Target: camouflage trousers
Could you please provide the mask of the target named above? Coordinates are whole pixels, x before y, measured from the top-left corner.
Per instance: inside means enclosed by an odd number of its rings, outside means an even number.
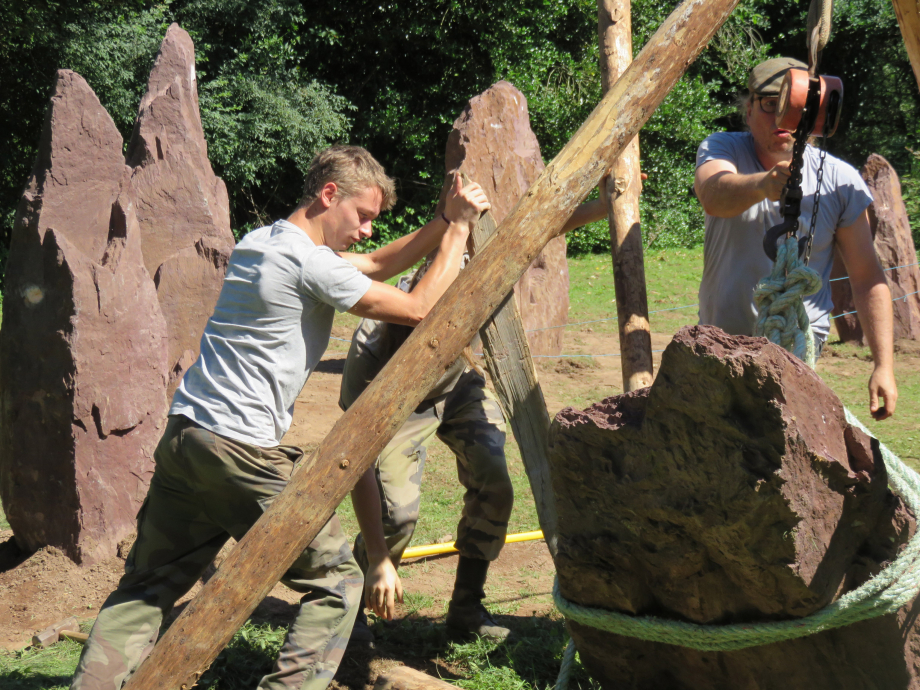
[[[513,489],[506,466],[504,447],[506,435],[504,417],[498,402],[486,387],[483,377],[474,371],[467,371],[446,395],[424,402],[416,409],[377,459],[375,470],[382,505],[384,534],[393,564],[397,565],[410,542],[419,517],[420,493],[428,443],[435,434],[455,454],[459,481],[466,488],[463,507],[457,530],[456,547],[463,556],[494,561],[503,547],[513,503]],[[364,539],[359,535],[355,545],[355,556],[365,573],[368,566]]]
[[[302,452],[293,446],[261,448],[219,436],[177,415],[171,418],[155,453],[156,467],[146,499],[138,515],[138,537],[125,563],[125,573],[116,589],[103,605],[78,664],[71,690],[118,690],[151,651],[164,618],[176,601],[194,585],[231,535],[239,540],[285,487]],[[287,572],[281,582],[303,595],[300,608],[271,672],[257,686],[264,690],[296,689],[323,690],[331,680],[343,656],[362,597],[363,576],[350,550],[335,514]]]

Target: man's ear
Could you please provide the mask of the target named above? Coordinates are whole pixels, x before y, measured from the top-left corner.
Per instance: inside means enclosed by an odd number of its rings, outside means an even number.
[[[337,185],[333,182],[327,182],[323,187],[318,197],[324,208],[329,208],[337,192]]]

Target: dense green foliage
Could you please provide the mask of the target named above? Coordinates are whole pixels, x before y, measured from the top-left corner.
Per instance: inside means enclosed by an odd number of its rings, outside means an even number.
[[[451,125],[468,99],[503,77],[518,86],[528,98],[532,124],[547,160],[554,156],[600,100],[595,0],[520,0],[514,3],[462,2],[458,0],[336,0],[318,4],[292,0],[93,0],[81,3],[43,2],[0,6],[0,218],[6,237],[0,244],[2,261],[18,197],[33,161],[54,70],[75,69],[89,81],[127,139],[154,55],[169,23],[177,20],[196,40],[201,111],[214,167],[229,185],[234,229],[239,233],[289,210],[298,200],[301,173],[316,149],[340,140],[366,145],[397,179],[401,201],[395,211],[377,223],[378,239],[391,240],[424,221],[434,205],[443,172],[443,150]],[[712,130],[742,126],[732,112],[731,98],[742,89],[749,66],[772,54],[788,54],[804,59],[805,0],[745,0],[650,120],[641,134],[642,168],[648,174],[641,205],[646,242],[658,247],[694,245],[702,239],[702,213],[691,192],[696,146]],[[830,149],[858,166],[870,151],[886,155],[901,173],[909,174],[914,160],[907,148],[920,148],[917,116],[920,100],[889,0],[837,0],[833,38],[824,58],[824,71],[843,76],[846,86],[844,121]],[[633,0],[634,47],[637,52],[676,4],[676,0]],[[605,250],[609,242],[604,222],[570,235],[570,252]],[[906,178],[905,189],[914,191],[913,177]]]

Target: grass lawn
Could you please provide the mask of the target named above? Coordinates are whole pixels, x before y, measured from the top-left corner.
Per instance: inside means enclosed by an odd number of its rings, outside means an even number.
[[[553,684],[565,638],[559,618],[534,618],[524,624],[517,644],[498,647],[484,642],[461,644],[444,639],[443,628],[426,619],[408,618],[398,628],[374,627],[382,641],[408,645],[446,660],[461,678],[455,682],[463,688],[531,690]],[[819,363],[819,374],[891,449],[909,461],[916,462],[920,426],[917,406],[920,399],[920,369],[912,358],[898,373],[901,395],[897,417],[879,425],[867,419],[865,385],[872,367],[865,349],[830,343],[829,352]],[[697,321],[697,290],[702,269],[702,249],[650,252],[645,259],[652,332],[668,334]],[[414,540],[415,545],[454,539],[463,490],[457,483],[453,455],[437,440],[429,448],[421,511],[422,516]],[[281,629],[247,623],[202,679],[200,688],[252,688],[273,659],[284,633]],[[569,330],[588,329],[594,333],[617,333],[616,316],[609,255],[591,255],[569,260],[571,282],[569,323],[592,321]],[[63,643],[46,650],[28,650],[18,653],[0,653],[0,685],[6,690],[48,690],[67,687],[81,648],[74,643]],[[518,449],[510,435],[506,453],[517,495],[509,531],[527,531],[538,528],[537,517]],[[353,536],[358,527],[348,498],[338,510],[346,531]],[[335,335],[348,339],[357,319],[348,315],[337,316]],[[593,391],[576,395],[565,404],[582,405],[592,401]],[[573,687],[593,687],[591,682],[579,667]],[[348,346],[342,341],[332,341],[330,351],[344,353]],[[432,601],[410,601],[410,608],[429,608]],[[424,577],[423,573],[406,572],[407,577]],[[566,339],[577,347],[577,338]],[[0,526],[6,525],[0,511]]]

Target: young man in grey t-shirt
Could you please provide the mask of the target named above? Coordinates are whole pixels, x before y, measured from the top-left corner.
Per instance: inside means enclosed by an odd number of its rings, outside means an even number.
[[[366,150],[356,147],[334,147],[319,154],[308,169],[302,202],[289,218],[247,234],[234,249],[219,299],[202,337],[199,358],[187,372],[173,398],[166,429],[155,453],[156,469],[138,519],[138,537],[126,561],[124,577],[102,607],[79,662],[71,689],[117,690],[153,649],[163,618],[200,577],[229,537],[241,538],[286,485],[302,450],[280,444],[290,424],[295,399],[327,347],[335,310],[406,325],[417,325],[456,277],[471,225],[490,204],[476,183],[461,188],[458,177],[448,198],[445,213],[415,232],[367,255],[344,253],[352,244],[371,235],[371,222],[395,201],[393,183]],[[281,580],[305,596],[273,669],[259,684],[259,689],[325,690],[340,662],[362,597],[363,577],[334,515]],[[410,295],[382,282],[412,266],[437,247],[440,252],[426,275]]]
[[[770,273],[773,264],[761,248],[764,233],[782,220],[779,203],[781,192],[790,175],[793,134],[776,126],[775,118],[780,84],[789,68],[808,69],[802,62],[780,57],[755,66],[748,78],[749,91],[742,105],[748,132],[711,134],[698,148],[695,190],[705,210],[704,272],[700,288],[700,323],[717,325],[729,333],[751,335],[757,317],[752,294],[757,282]],[[856,169],[829,154],[824,164],[820,207],[810,265],[823,277],[823,289],[804,300],[816,338],[823,344],[829,333],[832,302],[828,283],[836,247],[846,264],[860,320],[876,364],[869,382],[870,413],[878,420],[894,414],[898,394],[893,371],[893,321],[890,291],[876,256],[866,209],[873,199]],[[813,213],[819,156],[816,149],[807,145],[804,158],[800,226],[809,229]]]

